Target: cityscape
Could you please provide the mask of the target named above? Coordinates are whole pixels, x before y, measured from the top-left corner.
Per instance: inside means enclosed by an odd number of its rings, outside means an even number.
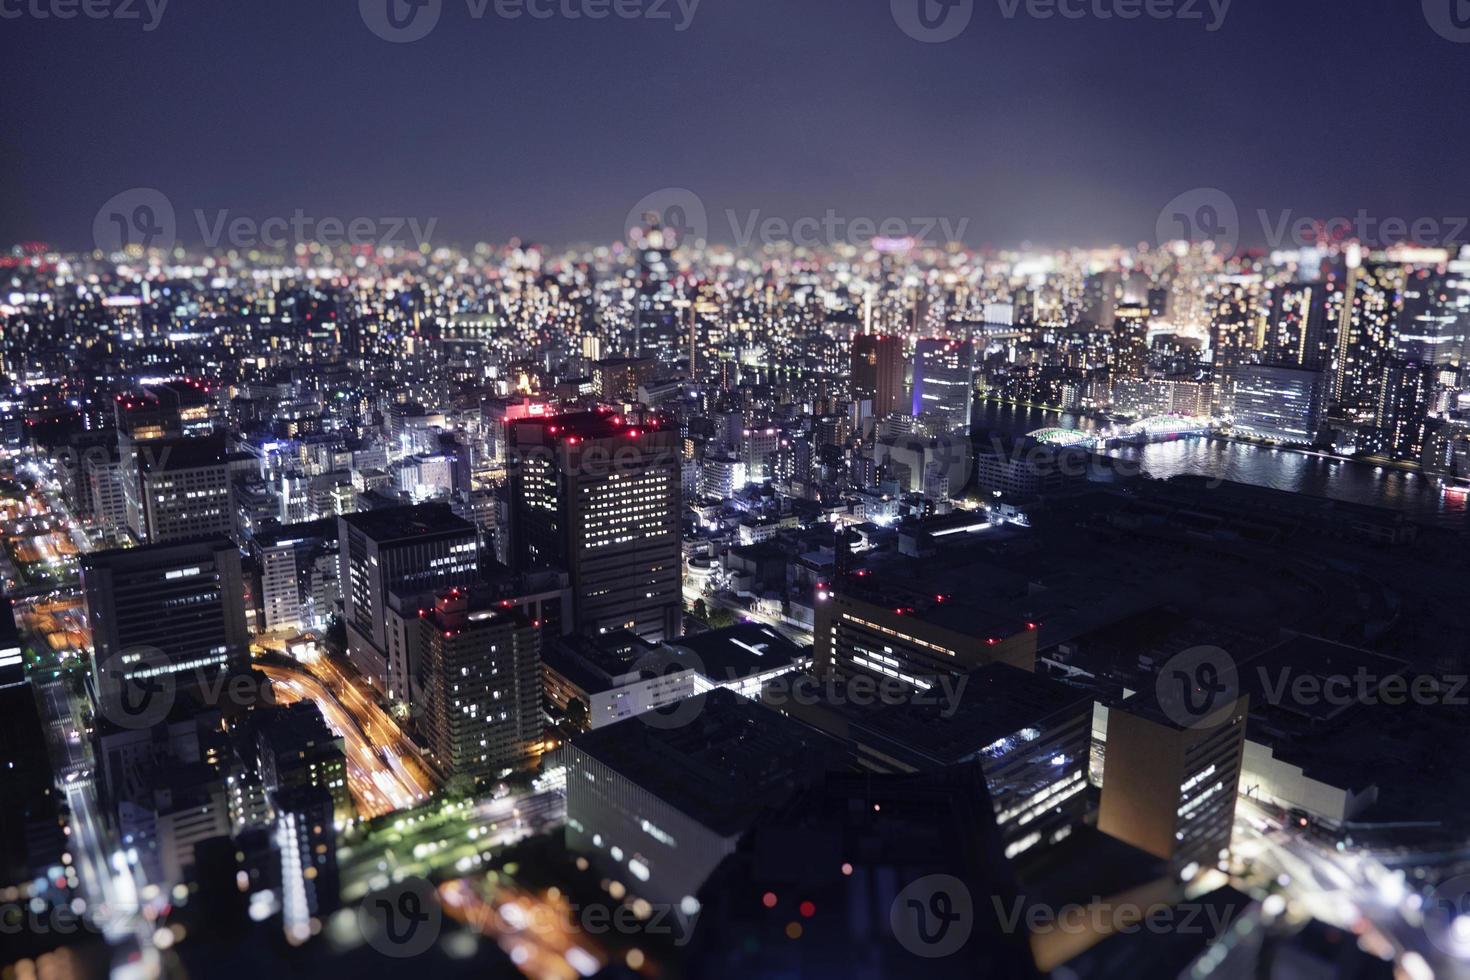
[[[19,57],[0,166],[0,901],[0,977],[27,980],[219,977],[845,978],[1411,980],[1470,975],[1470,658],[1470,250],[1461,135],[1339,153],[1341,169],[1286,153],[1263,170],[1252,141],[1313,142],[1346,124],[1318,115],[1324,76],[1306,63],[1260,65],[1264,85],[1295,91],[1206,159],[1195,152],[1203,94],[1248,96],[1207,59],[1276,54],[1288,28],[1247,0],[828,3],[782,17],[764,0],[491,0],[363,0],[272,25],[263,10],[200,11],[167,2],[0,1],[0,32]],[[1323,25],[1334,41],[1420,62],[1417,117],[1441,128],[1470,88],[1470,21],[1455,3]],[[974,111],[1009,148],[949,159],[969,83],[1036,104]],[[1070,51],[1065,84],[1002,76]],[[1092,52],[1148,54],[1183,92]],[[840,95],[816,71],[870,72],[880,50],[893,60]],[[1071,118],[1139,94],[1113,130]],[[1356,97],[1363,121],[1402,98],[1381,85]],[[811,44],[845,26],[854,64]],[[1075,123],[1079,157],[1041,148]],[[90,134],[55,124],[96,110]],[[471,66],[472,42],[506,60]]]

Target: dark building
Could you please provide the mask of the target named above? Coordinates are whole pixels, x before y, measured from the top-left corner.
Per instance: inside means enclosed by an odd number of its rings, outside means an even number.
[[[337,822],[344,822],[352,817],[354,809],[348,785],[347,768],[342,739],[329,729],[319,708],[313,701],[302,701],[286,706],[258,709],[252,717],[256,731],[256,749],[260,777],[266,793],[275,795],[306,787],[317,787],[328,792],[332,798]]]
[[[587,856],[606,876],[623,883],[631,893],[672,908],[687,907],[711,872],[767,809],[784,803],[800,790],[817,782],[828,769],[845,767],[848,753],[840,742],[744,697],[722,689],[670,707],[667,717],[656,712],[577,735],[567,749],[567,847]]]
[[[1271,305],[1264,346],[1264,355],[1269,363],[1297,368],[1318,369],[1323,365],[1327,308],[1325,288],[1319,283],[1293,283],[1273,288],[1271,295]]]
[[[1424,450],[1429,406],[1434,386],[1435,367],[1429,365],[1396,359],[1385,362],[1374,428],[1368,439],[1369,450],[1397,460],[1420,462]]]
[[[221,537],[200,540],[92,553],[81,558],[81,580],[94,651],[94,685],[99,698],[115,696],[126,686],[156,684],[156,678],[167,674],[180,689],[247,668],[248,647],[240,553],[233,543]]]
[[[850,380],[852,396],[855,401],[868,400],[872,402],[872,416],[880,418],[898,409],[902,401],[904,377],[903,342],[901,336],[861,334],[852,338]]]
[[[1195,723],[1180,723],[1178,711],[1166,710],[1150,692],[1138,692],[1109,706],[1105,768],[1097,827],[1101,831],[1172,863],[1175,868],[1213,868],[1227,860],[1231,844],[1250,699],[1244,695],[1221,703]]]
[[[682,553],[680,523],[681,465],[677,432],[652,419],[636,425],[609,411],[516,421],[510,426],[512,554],[517,569],[555,566],[570,574],[577,630],[596,634],[624,628],[654,641],[679,634],[682,603]]]

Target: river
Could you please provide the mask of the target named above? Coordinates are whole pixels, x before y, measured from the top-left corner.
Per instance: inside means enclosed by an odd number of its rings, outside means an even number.
[[[1470,501],[1465,494],[1446,493],[1438,482],[1416,473],[1298,452],[1273,449],[1220,439],[1189,438],[1107,451],[1109,455],[1130,460],[1156,479],[1191,474],[1403,511],[1416,520],[1455,529],[1470,529]],[[1094,430],[1100,423],[1088,417],[981,401],[976,408],[979,427],[1009,434],[1021,434],[1049,427]]]

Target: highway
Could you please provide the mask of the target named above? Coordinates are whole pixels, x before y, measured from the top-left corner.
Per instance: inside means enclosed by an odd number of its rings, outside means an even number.
[[[393,726],[394,737],[383,723],[392,724],[383,712],[381,718],[350,699],[340,699],[335,691],[308,669],[258,661],[253,665],[271,680],[277,700],[282,704],[305,700],[313,701],[320,708],[329,727],[342,738],[348,766],[349,786],[360,817],[369,818],[416,806],[428,799],[434,788],[430,779],[416,771],[417,765],[404,759],[406,737]]]

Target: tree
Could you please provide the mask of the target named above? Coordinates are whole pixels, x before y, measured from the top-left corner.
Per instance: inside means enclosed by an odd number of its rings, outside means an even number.
[[[587,704],[579,698],[574,697],[568,700],[566,715],[569,723],[578,731],[586,731],[589,723],[589,710]]]

